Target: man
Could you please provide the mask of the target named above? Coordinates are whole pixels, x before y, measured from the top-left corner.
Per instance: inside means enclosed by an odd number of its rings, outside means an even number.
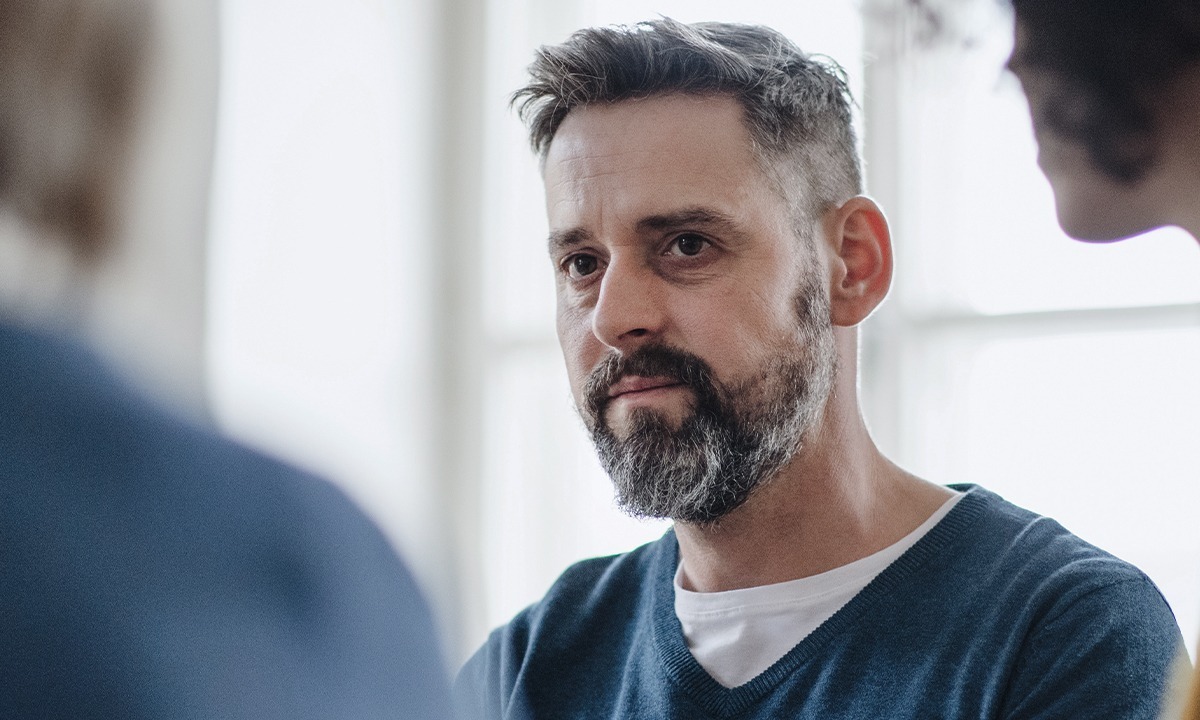
[[[450,698],[429,614],[410,575],[377,529],[335,488],[184,422],[104,367],[90,352],[33,324],[71,324],[62,315],[78,286],[63,287],[64,298],[44,298],[37,311],[16,299],[29,297],[19,288],[5,286],[0,314],[0,704],[2,718],[147,719],[448,718]],[[136,0],[0,0],[0,246],[13,257],[38,257],[29,267],[46,268],[68,256],[67,268],[86,280],[102,259],[119,246],[132,131],[138,128],[141,81],[154,45],[152,8]],[[5,283],[46,281],[6,271]]]
[[[893,260],[886,219],[863,191],[847,89],[839,69],[815,61],[767,28],[710,23],[688,26],[666,19],[627,28],[589,29],[539,53],[530,84],[515,95],[543,164],[552,259],[557,278],[558,332],[576,403],[625,509],[636,515],[673,518],[675,526],[662,539],[624,555],[587,561],[570,568],[541,600],[495,633],[462,670],[456,690],[463,713],[480,717],[1151,718],[1180,637],[1169,608],[1143,573],[979,487],[931,485],[893,465],[873,445],[859,410],[856,385],[857,330],[888,292]]]

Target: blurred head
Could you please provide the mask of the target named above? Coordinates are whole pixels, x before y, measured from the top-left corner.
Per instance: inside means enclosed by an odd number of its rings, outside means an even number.
[[[1197,71],[1200,60],[1200,4],[1190,0],[1013,0],[1017,32],[1010,65],[1025,87],[1039,144],[1040,162],[1055,191],[1060,222],[1068,233],[1083,239],[1104,240],[1123,238],[1163,224],[1180,224],[1176,205],[1188,202],[1178,190],[1179,172],[1193,163]]]
[[[78,258],[88,259],[96,255],[109,240],[117,219],[121,179],[127,168],[130,128],[149,23],[145,4],[136,0],[0,0],[0,153],[0,210],[14,214],[38,235],[64,241]]]
[[[688,26],[666,19],[634,26],[582,30],[562,45],[540,49],[530,84],[515,95],[542,163],[558,302],[558,334],[577,406],[617,487],[618,500],[630,513],[701,523],[714,522],[743,504],[755,490],[799,454],[822,418],[840,368],[854,369],[852,342],[839,344],[834,324],[852,325],[866,315],[846,311],[839,256],[845,225],[882,217],[868,200],[857,196],[861,182],[845,81],[835,65],[815,62],[779,34],[767,28],[709,23]],[[855,257],[882,256],[855,246]]]

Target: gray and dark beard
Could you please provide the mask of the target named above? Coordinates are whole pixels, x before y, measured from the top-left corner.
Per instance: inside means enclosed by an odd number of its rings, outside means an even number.
[[[631,515],[706,524],[714,522],[744,503],[752,493],[800,451],[805,434],[818,420],[833,384],[836,362],[826,297],[808,290],[797,298],[799,330],[797,339],[778,349],[772,361],[756,375],[729,387],[716,379],[707,363],[693,354],[659,344],[648,345],[627,356],[609,355],[592,374],[584,390],[584,413],[601,462],[615,484],[618,505]],[[693,394],[693,410],[677,428],[654,410],[636,409],[630,416],[631,426],[626,438],[617,438],[605,419],[609,387],[619,379],[628,375],[669,377],[687,386]]]

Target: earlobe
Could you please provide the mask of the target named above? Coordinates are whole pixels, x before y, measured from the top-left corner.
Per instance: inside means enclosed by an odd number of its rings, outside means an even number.
[[[883,300],[890,288],[893,265],[890,231],[885,216],[875,202],[865,196],[856,196],[828,214],[828,235],[833,245],[833,256],[830,265],[830,293],[831,313],[834,324],[841,326],[854,326],[863,321]]]

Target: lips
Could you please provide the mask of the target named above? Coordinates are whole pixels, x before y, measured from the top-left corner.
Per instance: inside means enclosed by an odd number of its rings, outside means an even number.
[[[607,395],[610,400],[622,395],[669,387],[683,386],[683,384],[674,378],[662,376],[655,376],[651,377],[631,375],[622,378],[610,387]]]

